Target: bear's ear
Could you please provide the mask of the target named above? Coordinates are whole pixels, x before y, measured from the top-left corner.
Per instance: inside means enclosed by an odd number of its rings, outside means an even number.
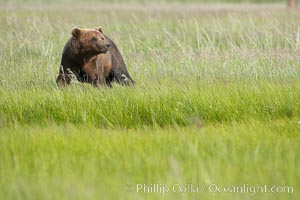
[[[97,30],[102,33],[103,33],[103,31],[101,27],[95,29]]]
[[[72,31],[72,36],[76,38],[80,38],[79,37],[81,33],[81,30],[78,28],[74,28]]]

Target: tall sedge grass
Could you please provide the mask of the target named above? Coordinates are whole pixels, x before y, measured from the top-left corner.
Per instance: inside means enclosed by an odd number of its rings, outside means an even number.
[[[191,86],[172,87],[168,88],[169,83],[162,83],[160,89],[150,86],[146,89],[138,86],[135,88],[124,88],[116,86],[112,89],[106,88],[102,92],[92,87],[76,85],[62,91],[57,89],[52,85],[41,88],[33,86],[25,86],[26,88],[14,90],[8,93],[2,92],[1,106],[2,112],[2,121],[3,125],[7,125],[11,123],[18,122],[23,124],[34,123],[45,123],[50,122],[63,123],[68,122],[77,124],[90,123],[100,127],[121,127],[134,128],[151,125],[165,126],[176,124],[185,126],[190,124],[195,117],[207,122],[239,121],[248,118],[253,119],[270,120],[284,118],[288,118],[293,119],[299,116],[300,102],[299,103],[300,95],[298,87],[295,82],[268,83],[260,81],[242,82],[200,82]]]
[[[118,13],[107,11],[98,12],[88,8],[79,15],[68,10],[62,11],[36,11],[18,10],[14,12],[4,11],[1,18],[3,30],[7,29],[11,31],[2,31],[0,42],[2,47],[0,75],[1,81],[1,118],[4,125],[15,122],[26,123],[66,122],[79,123],[91,123],[97,126],[138,127],[145,125],[167,126],[171,124],[189,125],[190,119],[196,117],[206,122],[218,122],[250,118],[269,119],[299,117],[299,28],[296,22],[300,14],[275,7],[276,12],[267,12],[258,8],[252,10],[229,12],[225,9],[218,12],[204,12],[203,7],[199,6],[188,12],[189,7],[182,9],[186,12],[161,10],[144,10],[133,12],[125,9]],[[115,40],[123,54],[131,74],[137,83],[136,88],[123,88],[116,86],[112,89],[98,90],[82,84],[74,84],[69,88],[61,91],[55,88],[55,80],[58,70],[63,45],[70,36],[72,26],[89,27],[103,26],[104,32]]]

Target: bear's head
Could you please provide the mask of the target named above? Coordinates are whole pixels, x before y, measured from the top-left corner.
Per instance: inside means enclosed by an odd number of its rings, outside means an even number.
[[[96,55],[101,53],[105,53],[107,52],[110,45],[106,43],[105,38],[103,34],[103,32],[101,28],[95,29],[84,29],[74,28],[72,31],[72,42],[73,48],[75,53],[80,54],[84,56],[91,56]]]

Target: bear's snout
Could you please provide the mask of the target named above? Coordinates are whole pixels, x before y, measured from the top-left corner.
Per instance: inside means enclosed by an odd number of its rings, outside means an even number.
[[[108,50],[108,46],[107,48],[106,44],[96,44],[95,51],[96,49],[97,53],[106,53]]]

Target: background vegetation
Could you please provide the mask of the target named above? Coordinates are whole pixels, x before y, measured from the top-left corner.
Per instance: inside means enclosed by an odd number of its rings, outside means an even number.
[[[300,72],[299,47],[300,43],[299,10],[288,10],[284,4],[248,5],[153,4],[149,5],[135,4],[70,3],[64,0],[64,7],[54,1],[50,4],[44,3],[12,1],[1,4],[0,23],[0,170],[0,199],[162,199],[161,194],[128,192],[126,186],[140,183],[150,184],[157,183],[170,186],[176,183],[206,186],[213,183],[221,185],[243,185],[294,186],[294,193],[261,193],[253,195],[246,193],[210,193],[207,188],[203,193],[169,193],[162,198],[169,199],[243,199],[247,198],[268,199],[295,199],[299,196],[300,128]],[[58,90],[55,85],[62,49],[74,26],[83,27],[103,27],[104,32],[115,41],[122,52],[130,73],[137,83],[136,87],[126,88],[115,85],[112,89],[106,88],[100,91],[89,85],[73,82],[69,88]]]
[[[9,3],[47,3],[45,4],[52,3],[80,3],[78,2],[85,3],[91,2],[100,3],[143,3],[147,4],[156,3],[269,3],[280,2],[282,3],[286,1],[280,0],[153,0],[149,1],[145,0],[10,0]],[[8,2],[4,0],[0,0],[0,2],[2,2],[6,3]]]

